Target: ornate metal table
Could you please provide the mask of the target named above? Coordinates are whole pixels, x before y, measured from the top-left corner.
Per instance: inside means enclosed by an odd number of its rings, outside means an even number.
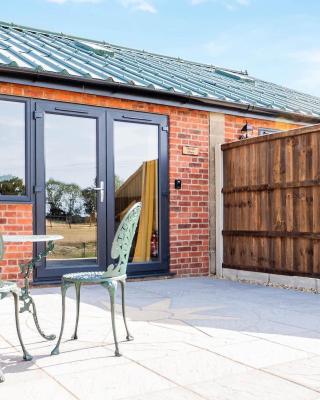
[[[54,248],[54,241],[63,239],[63,236],[59,235],[3,235],[2,238],[4,243],[26,243],[47,242],[45,249],[32,259],[28,262],[20,264],[20,269],[24,280],[24,284],[20,291],[19,300],[24,303],[20,308],[19,312],[22,313],[27,311],[32,313],[35,325],[39,333],[44,339],[49,340],[54,340],[56,336],[52,334],[47,336],[41,329],[38,320],[36,307],[33,299],[30,294],[30,275],[37,262],[38,262],[48,255]],[[25,359],[30,360],[33,359],[28,353]]]

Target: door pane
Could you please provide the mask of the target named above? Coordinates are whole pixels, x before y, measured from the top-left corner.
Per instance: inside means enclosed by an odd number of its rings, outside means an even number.
[[[1,100],[0,103],[0,195],[13,195],[20,196],[26,194],[25,185],[25,104],[20,102],[5,101]]]
[[[152,125],[142,124],[114,121],[114,148],[115,170],[115,227],[117,228],[126,211],[137,201],[142,201],[142,211],[139,224],[130,256],[129,261],[138,263],[158,260],[159,256],[159,233],[158,210],[158,125]]]
[[[96,151],[96,119],[52,114],[45,114],[44,136],[45,154],[46,200],[46,234],[62,234],[65,240],[57,241],[54,252],[49,258],[64,260],[69,259],[85,259],[97,257],[97,208],[96,193],[93,189],[96,185],[97,174]]]

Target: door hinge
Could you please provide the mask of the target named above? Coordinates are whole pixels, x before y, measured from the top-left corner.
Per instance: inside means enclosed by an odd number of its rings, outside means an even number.
[[[44,188],[41,186],[36,185],[34,186],[33,187],[33,192],[36,193],[43,192]]]
[[[44,114],[42,111],[34,111],[33,114],[33,119],[38,119],[43,118]]]
[[[168,132],[168,126],[162,126],[161,129],[163,132]]]

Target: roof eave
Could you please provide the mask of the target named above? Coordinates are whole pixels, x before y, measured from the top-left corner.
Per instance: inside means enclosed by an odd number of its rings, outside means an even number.
[[[117,92],[133,92],[143,94],[141,95],[155,96],[155,95],[169,98],[173,98],[183,103],[188,109],[188,103],[197,104],[203,104],[216,108],[227,109],[237,111],[241,111],[264,116],[280,118],[286,118],[295,121],[305,123],[320,123],[320,117],[312,116],[260,107],[247,104],[225,101],[221,100],[204,98],[197,96],[154,89],[152,88],[137,86],[126,84],[85,77],[68,75],[62,75],[54,72],[36,71],[27,68],[4,66],[0,66],[0,74],[17,78],[22,77],[31,79],[35,83],[39,82],[58,83],[66,83],[84,87],[94,87],[107,88]]]

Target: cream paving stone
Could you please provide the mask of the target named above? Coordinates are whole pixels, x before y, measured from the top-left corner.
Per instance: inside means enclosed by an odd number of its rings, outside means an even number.
[[[186,339],[186,342],[193,346],[196,346],[203,349],[211,350],[214,352],[216,348],[229,345],[236,344],[251,342],[256,340],[256,338],[246,335],[239,333],[232,332],[225,330],[220,330],[212,329],[208,331],[210,332],[210,336],[206,335],[199,335],[195,336],[190,340]]]
[[[199,350],[194,352],[165,357],[160,359],[142,360],[141,364],[162,375],[180,385],[185,385],[208,380],[228,374],[244,372],[249,368],[236,362],[231,361],[223,357],[204,350]]]
[[[36,365],[49,371],[59,371],[57,372],[65,371],[66,373],[73,372],[76,364],[78,371],[86,371],[91,369],[95,369],[99,364],[102,367],[114,366],[128,363],[131,362],[124,357],[114,357],[114,347],[107,348],[106,346],[101,346],[82,343],[82,347],[73,348],[60,348],[60,354],[53,356],[48,352],[39,351],[40,355],[33,351],[34,361]],[[50,352],[52,349],[51,345]]]
[[[156,337],[158,342],[179,341],[183,341],[192,340],[199,335],[203,335],[200,331],[192,326],[181,321],[168,319],[155,322],[146,323],[142,323],[138,326],[136,322],[133,325],[131,322],[130,326],[132,326],[131,331],[136,340],[142,342],[154,342]]]
[[[226,316],[221,315],[214,318],[209,318],[200,320],[194,319],[188,321],[190,325],[196,326],[204,330],[207,328],[214,327],[218,329],[223,329],[231,331],[239,332],[244,331],[256,331],[256,329],[260,329],[258,327],[260,319],[254,315],[253,317],[247,316],[246,311],[245,310],[238,312],[238,315],[231,316],[227,314]]]
[[[138,361],[154,359],[178,355],[182,354],[186,354],[199,350],[192,345],[185,343],[176,341],[166,342],[161,342],[159,343],[156,341],[152,343],[135,343],[134,341],[130,341],[127,346],[122,346],[122,352],[125,358]],[[111,345],[107,347],[111,350]]]
[[[20,314],[22,334],[27,348],[34,358],[31,362],[23,362],[14,322],[13,299],[8,298],[0,301],[0,362],[7,374],[7,382],[0,385],[0,398],[21,398],[21,382],[27,381],[28,393],[22,398],[46,400],[57,393],[59,400],[74,398],[87,400],[106,399],[187,400],[216,399],[258,399],[285,399],[286,392],[289,399],[320,400],[320,392],[315,392],[320,386],[319,348],[320,336],[319,312],[320,306],[320,295],[207,278],[181,279],[129,282],[127,286],[128,326],[135,340],[127,342],[121,311],[121,299],[119,290],[116,300],[116,321],[120,350],[124,357],[114,357],[114,347],[111,323],[109,296],[104,288],[97,286],[84,286],[81,295],[80,319],[77,342],[70,339],[74,329],[76,304],[74,287],[67,291],[67,309],[65,330],[58,357],[49,355],[56,342],[44,341],[36,331],[31,314]],[[61,296],[59,287],[45,288],[32,288],[38,311],[40,324],[45,332],[58,334],[60,328],[61,308]],[[41,390],[35,393],[31,381],[38,376]],[[47,386],[49,392],[44,394],[42,386]],[[269,369],[263,373],[253,368]],[[7,386],[8,394],[3,390]]]
[[[208,400],[290,400],[315,400],[319,398],[319,393],[304,387],[260,371],[252,370],[244,373],[225,376],[220,379],[209,382],[202,382],[186,386],[191,389]]]
[[[318,390],[320,391],[320,357],[316,355],[316,357],[284,363],[265,368],[265,370],[289,380],[306,386],[307,387]]]
[[[318,309],[310,310],[308,308],[308,303],[305,304],[295,308],[297,309],[282,307],[265,307],[261,315],[264,319],[269,321],[276,322],[290,326],[298,327],[303,329],[306,325],[310,329],[320,332],[320,322],[317,317],[319,313]]]
[[[34,360],[28,361],[23,360],[23,357],[22,352],[15,351],[17,352],[4,353],[2,350],[0,356],[0,366],[5,374],[10,373],[15,373],[13,372],[22,373],[38,369],[40,368],[36,365]]]
[[[275,330],[269,329],[270,333],[263,332],[250,332],[246,333],[253,338],[262,338],[272,342],[291,347],[292,348],[315,354],[320,355],[320,333],[306,330],[300,328],[283,326],[283,328],[277,324],[273,324]],[[271,327],[271,324],[268,325]]]
[[[159,391],[176,386],[168,380],[152,372],[133,362],[124,364],[104,367],[98,363],[95,368],[91,368],[85,371],[78,371],[78,363],[74,363],[73,368],[73,372],[68,373],[59,370],[59,365],[53,370],[50,366],[49,371],[56,381],[65,386],[81,400],[86,400],[91,399],[98,400],[113,399],[111,400],[124,399],[131,396],[136,396],[153,391]]]
[[[5,374],[18,374],[20,377],[22,373],[33,370],[38,368],[33,361],[23,361],[23,354],[21,348],[16,348],[11,346],[9,342],[0,337],[0,366]],[[0,388],[2,387],[0,384]]]
[[[248,342],[228,345],[227,346],[217,347],[214,351],[218,354],[222,355],[231,359],[245,364],[246,365],[257,368],[261,368],[276,364],[312,357],[314,357],[314,354],[309,353],[278,344],[272,343],[265,340],[256,340]]]
[[[6,372],[6,381],[0,385],[0,399],[6,399],[41,400],[75,400],[77,398],[62,386],[41,370],[36,370],[34,371],[17,373],[17,371],[10,373]]]
[[[188,389],[179,387],[174,388],[162,391],[148,393],[138,396],[127,398],[127,400],[202,400],[205,398],[201,396]]]
[[[9,339],[5,338],[1,335],[0,336],[0,358],[1,360],[1,355],[6,354],[18,353],[19,351],[19,349],[15,349],[12,345],[8,340]],[[2,329],[1,327],[0,329]]]

